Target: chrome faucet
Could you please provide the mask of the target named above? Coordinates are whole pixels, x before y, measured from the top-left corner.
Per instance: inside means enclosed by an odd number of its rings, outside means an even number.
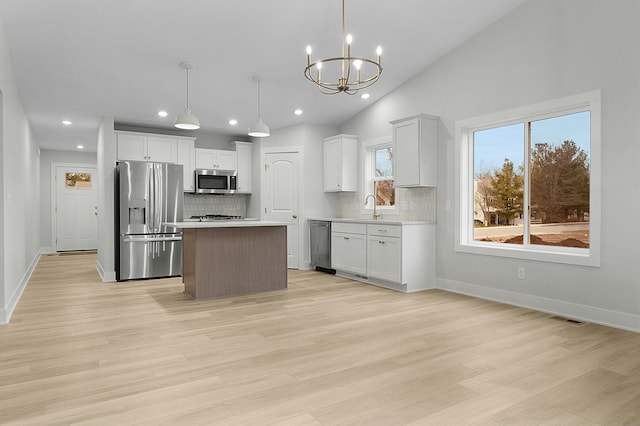
[[[373,198],[374,203],[373,204],[373,220],[377,220],[380,216],[380,214],[378,214],[376,209],[377,201],[375,195],[371,194],[370,194],[366,196],[364,203],[365,207],[368,203],[368,199],[371,198]]]

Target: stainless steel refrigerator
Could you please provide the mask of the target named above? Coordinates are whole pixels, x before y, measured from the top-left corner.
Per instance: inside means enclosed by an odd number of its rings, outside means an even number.
[[[163,224],[167,222],[183,221],[183,176],[182,165],[133,161],[122,161],[117,163],[115,172],[116,238],[116,280],[121,281],[135,279],[177,276],[182,274],[182,234],[180,229]]]

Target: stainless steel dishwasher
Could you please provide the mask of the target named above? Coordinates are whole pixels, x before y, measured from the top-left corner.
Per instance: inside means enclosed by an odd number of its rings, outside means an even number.
[[[316,269],[314,270],[335,274],[335,270],[331,268],[331,221],[315,220],[309,220],[310,232],[310,248],[311,266]]]

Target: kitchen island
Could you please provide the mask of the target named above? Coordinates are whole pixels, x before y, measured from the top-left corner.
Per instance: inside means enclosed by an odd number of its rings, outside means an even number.
[[[185,287],[185,293],[196,299],[238,295],[287,289],[287,222],[233,220],[204,222],[195,221],[167,223],[166,225],[175,226],[183,230],[183,280]]]

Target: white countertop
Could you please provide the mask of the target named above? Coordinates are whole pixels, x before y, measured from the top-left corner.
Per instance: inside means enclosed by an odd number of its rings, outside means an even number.
[[[173,222],[167,222],[163,225],[186,229],[187,228],[211,228],[234,227],[254,227],[277,226],[286,226],[290,224],[286,222],[269,221],[249,220],[220,220],[216,221],[195,221]]]
[[[307,220],[313,220],[334,222],[351,223],[374,224],[399,225],[414,225],[435,224],[435,221],[409,221],[393,220],[379,219],[375,220],[371,219],[365,219],[343,218],[310,218]]]

